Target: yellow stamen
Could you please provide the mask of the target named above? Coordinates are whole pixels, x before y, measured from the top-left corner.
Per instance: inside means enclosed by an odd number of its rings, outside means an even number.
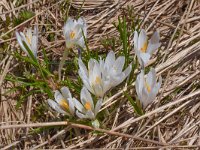
[[[65,99],[62,99],[59,104],[60,104],[60,106],[68,110],[69,109],[69,105],[67,103]]]
[[[75,35],[75,33],[76,32],[72,31],[70,33],[70,39],[74,39]]]
[[[84,106],[86,110],[91,110],[91,106],[90,102],[86,102]]]
[[[26,36],[26,39],[29,44],[31,44],[32,36],[30,37]]]
[[[95,80],[95,84],[100,84],[101,83],[101,79],[98,75]]]
[[[141,51],[144,53],[146,53],[147,48],[148,44],[146,40],[141,49]]]
[[[151,88],[149,84],[145,81],[145,86],[148,92],[150,93],[151,92]]]

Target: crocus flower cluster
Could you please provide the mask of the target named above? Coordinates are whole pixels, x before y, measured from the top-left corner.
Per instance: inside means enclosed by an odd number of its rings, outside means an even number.
[[[136,83],[136,92],[141,103],[144,108],[149,104],[155,99],[161,85],[162,79],[163,78],[159,77],[159,81],[157,84],[156,78],[156,74],[155,69],[151,68],[150,72],[145,77],[144,70],[144,69],[149,61],[153,53],[159,48],[160,44],[159,39],[160,41],[159,33],[156,31],[153,35],[149,41],[148,40],[146,32],[142,29],[139,34],[136,30],[134,33],[134,49],[142,69],[140,74],[137,76]]]
[[[48,102],[51,107],[58,112],[61,113],[69,115],[74,115],[74,106],[77,110],[76,111],[76,115],[80,118],[88,118],[94,120],[100,109],[102,104],[103,98],[107,91],[124,81],[125,78],[130,74],[131,70],[131,65],[129,65],[123,72],[124,62],[125,64],[125,59],[122,55],[116,59],[115,60],[115,55],[113,51],[111,51],[108,55],[105,60],[101,59],[101,57],[99,63],[98,61],[94,59],[90,59],[88,63],[88,70],[81,59],[79,59],[79,74],[84,84],[84,86],[81,91],[80,97],[81,101],[79,101],[71,96],[71,94],[68,89],[68,88],[65,87],[61,88],[61,94],[59,91],[55,91],[55,101],[49,99]],[[98,100],[97,99],[96,105],[91,95],[91,93],[95,96],[96,96]]]
[[[98,61],[94,59],[90,59],[88,65],[88,67],[85,66],[81,59],[79,59],[79,74],[83,82],[85,87],[93,94],[98,97],[103,98],[106,92],[111,89],[111,88],[116,86],[122,82],[123,82],[126,77],[130,74],[132,66],[131,67],[131,63],[123,72],[123,69],[125,61],[125,57],[123,56],[121,56],[116,59],[115,60],[115,55],[113,51],[112,51],[108,53],[108,55],[105,60],[101,59],[100,59],[99,63]]]
[[[64,26],[63,31],[67,48],[71,48],[75,46],[79,46],[83,48],[85,48],[85,46],[84,35],[86,38],[87,34],[87,26],[86,22],[84,18],[80,18],[77,20],[73,20],[73,19],[69,17]],[[38,45],[38,26],[35,26],[33,32],[31,28],[26,29],[28,30],[27,31],[21,32],[16,32],[16,37],[19,44],[23,51],[29,55],[29,54],[24,44],[25,43],[31,51],[35,57],[37,57]]]
[[[74,99],[71,95],[71,93],[67,87],[63,87],[59,90],[62,92],[60,92],[57,90],[56,90],[54,95],[55,101],[51,99],[48,99],[48,104],[55,110],[59,113],[61,113],[70,116],[75,116],[75,113],[79,118],[84,118],[95,119],[95,118],[101,107],[102,103],[102,99],[99,99],[96,104],[95,106],[91,95],[85,87],[82,88],[81,93],[81,102],[79,102],[75,97]],[[77,108],[76,113],[75,112],[75,108],[76,110]]]
[[[59,90],[56,90],[54,94],[54,100],[48,98],[48,103],[52,108],[58,112],[66,115],[75,117],[76,116],[83,119],[89,119],[93,120],[93,124],[99,125],[97,120],[95,120],[97,115],[100,110],[104,98],[108,91],[115,87],[121,83],[127,78],[130,73],[132,69],[131,63],[127,68],[124,68],[125,60],[124,56],[115,57],[115,53],[112,51],[110,51],[105,59],[99,58],[100,60],[90,59],[86,66],[80,56],[78,62],[79,66],[79,70],[78,72],[83,84],[80,95],[80,101],[73,97],[70,91],[67,87],[63,87]],[[155,32],[149,41],[147,37],[146,32],[142,29],[139,34],[136,30],[134,36],[134,48],[140,65],[142,69],[136,80],[136,92],[141,103],[144,108],[155,99],[161,85],[162,79],[160,76],[157,83],[155,69],[152,68],[149,73],[145,77],[144,70],[153,53],[159,48],[160,44],[159,39],[160,41],[159,33]],[[75,46],[79,46],[85,49],[85,40],[84,40],[87,35],[87,26],[86,22],[82,17],[77,20],[73,20],[72,18],[68,18],[65,24],[63,29],[66,42],[66,47],[71,48]],[[38,28],[36,25],[33,32],[30,27],[25,33],[19,32],[21,33],[16,32],[17,41],[24,52],[26,52],[29,56],[29,54],[26,48],[27,45],[30,50],[37,59],[38,35]]]

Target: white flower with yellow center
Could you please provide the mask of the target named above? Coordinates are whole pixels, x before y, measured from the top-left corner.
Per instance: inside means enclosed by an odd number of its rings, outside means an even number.
[[[84,18],[80,18],[77,20],[73,20],[73,19],[69,17],[64,26],[63,32],[64,30],[64,35],[66,42],[66,46],[67,48],[71,48],[75,45],[81,46],[83,49],[85,46],[84,37],[85,36],[86,38],[87,36],[87,27],[86,22]],[[84,33],[84,36],[83,35]]]
[[[156,74],[155,69],[152,68],[145,78],[143,69],[140,74],[137,77],[135,86],[136,88],[136,92],[141,103],[144,109],[148,104],[149,104],[155,99],[158,92],[160,88],[162,81],[161,75],[159,78],[159,82],[157,82],[156,78]]]
[[[66,87],[62,87],[60,91],[62,92],[60,92],[57,90],[56,90],[54,95],[55,101],[54,100],[48,99],[48,104],[55,110],[60,113],[65,114],[70,116],[71,115],[73,116],[75,112],[74,102],[76,99],[72,97],[70,92],[68,88]]]
[[[119,84],[130,74],[131,70],[131,65],[123,71],[123,70],[125,59],[123,56],[121,56],[116,59],[115,60],[115,55],[113,51],[111,51],[108,55],[105,60],[100,59],[99,63],[98,61],[94,59],[90,59],[88,65],[88,70],[82,61],[83,60],[79,59],[79,74],[86,88],[92,93],[96,96],[99,97],[103,98],[106,92],[111,89],[111,88],[116,86]]]
[[[147,34],[146,34],[145,30],[142,29],[140,32],[140,34],[136,31],[134,33],[134,46],[135,52],[138,58],[138,60],[141,66],[144,68],[147,64],[150,59],[150,58],[152,55],[159,47],[161,45],[159,41],[160,39],[159,33],[157,31],[155,32],[154,33],[149,41],[148,40]],[[139,34],[139,36],[137,35]]]
[[[124,56],[120,56],[117,58],[115,58],[115,53],[112,51],[110,51],[107,56],[105,60],[100,59],[100,67],[101,71],[104,76],[105,79],[109,79],[112,85],[111,87],[115,87],[116,86],[122,82],[123,82],[126,77],[130,74],[132,67],[131,63],[123,72],[123,70],[125,62],[125,58]]]
[[[32,34],[32,29],[30,28],[27,29],[27,32],[19,32],[21,33],[16,32],[16,37],[19,44],[23,51],[29,55],[29,54],[23,42],[25,42],[25,43],[31,51],[35,57],[37,57],[38,43],[38,27],[36,26],[34,26],[34,30]]]
[[[84,86],[81,91],[81,103],[77,100],[75,100],[75,106],[77,109],[76,114],[79,118],[86,119],[86,118],[94,120],[96,117],[96,116],[100,110],[100,109],[102,105],[102,99],[99,99],[94,107],[94,103],[90,93],[89,92]]]

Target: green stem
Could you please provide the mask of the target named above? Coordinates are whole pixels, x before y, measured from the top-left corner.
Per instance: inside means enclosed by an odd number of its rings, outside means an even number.
[[[61,81],[61,75],[62,69],[64,65],[66,59],[69,53],[69,51],[68,50],[64,50],[63,56],[60,62],[58,71],[59,77],[59,81]]]
[[[43,72],[42,68],[39,62],[36,60],[38,67],[39,70],[44,80],[45,82],[46,80],[46,79]]]

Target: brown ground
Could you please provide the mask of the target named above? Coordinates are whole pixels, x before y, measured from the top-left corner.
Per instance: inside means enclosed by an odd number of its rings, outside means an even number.
[[[11,23],[7,25],[5,21],[1,21],[0,26],[0,86],[1,92],[0,96],[0,148],[5,149],[32,149],[43,148],[47,149],[66,148],[104,148],[109,149],[114,148],[157,149],[160,147],[172,149],[198,149],[200,145],[200,42],[200,0],[151,0],[147,1],[143,0],[86,0],[82,8],[80,9],[83,0],[73,0],[70,5],[66,4],[63,0],[58,1],[54,0],[46,1],[48,0],[28,0],[17,6],[16,1],[0,0],[0,19],[5,20],[4,15],[13,19],[18,15],[19,10],[24,9],[32,10],[36,15],[27,21],[22,23],[15,27]],[[32,133],[33,125],[40,126],[50,126],[42,123],[53,121],[49,118],[53,116],[50,112],[45,112],[43,122],[36,120],[31,116],[35,113],[34,109],[39,102],[37,97],[45,99],[48,98],[40,94],[40,95],[29,96],[27,101],[18,109],[16,107],[16,95],[19,95],[20,91],[14,91],[8,94],[6,93],[14,84],[5,80],[6,75],[20,71],[15,69],[20,67],[20,63],[9,54],[16,50],[16,41],[14,33],[16,29],[21,30],[25,27],[38,23],[40,32],[46,27],[47,32],[41,33],[40,47],[45,47],[49,56],[53,58],[59,58],[65,45],[61,30],[64,23],[63,17],[68,13],[75,16],[79,10],[81,15],[84,16],[88,23],[88,34],[89,45],[91,49],[102,48],[100,41],[105,37],[114,37],[119,34],[112,23],[117,22],[118,16],[125,15],[127,6],[134,9],[134,14],[138,16],[142,21],[141,28],[143,28],[150,34],[157,29],[160,31],[162,45],[158,55],[155,55],[151,63],[155,65],[157,73],[163,77],[163,84],[158,96],[154,103],[147,108],[145,115],[139,117],[133,113],[133,108],[122,95],[123,91],[121,90],[107,100],[103,108],[109,107],[112,103],[120,103],[121,107],[112,112],[109,117],[103,123],[106,130],[98,129],[104,133],[96,135],[90,127],[77,124],[73,124],[64,128],[56,128],[36,133]],[[47,37],[52,33],[56,34],[56,40],[49,42]],[[71,138],[70,134],[75,126],[78,136]],[[134,84],[123,89],[134,93]],[[21,128],[17,128],[16,124],[21,125]],[[126,13],[127,20],[131,19]],[[28,124],[31,128],[24,128]],[[8,126],[6,130],[1,128]],[[54,124],[59,126],[59,122]],[[9,127],[8,125],[15,125]]]

